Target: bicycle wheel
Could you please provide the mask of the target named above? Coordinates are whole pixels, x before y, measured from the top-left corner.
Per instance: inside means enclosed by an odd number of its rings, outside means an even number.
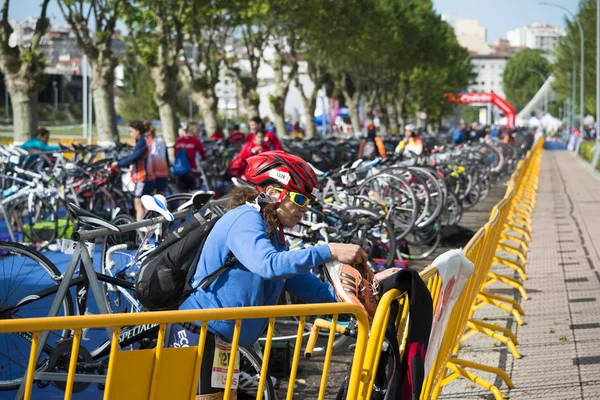
[[[33,196],[30,198],[21,198],[14,203],[7,214],[10,222],[15,225],[14,232],[21,232],[26,242],[51,244],[56,239],[58,232],[58,218],[56,214],[55,209],[49,202],[42,198],[37,196]]]
[[[47,317],[56,294],[40,297],[36,293],[59,285],[61,281],[61,273],[44,255],[28,247],[15,243],[0,242],[0,285],[3,289],[0,293],[0,320],[42,317]],[[25,373],[29,360],[29,356],[32,334],[28,332],[0,334],[0,390],[13,390],[18,388]],[[69,336],[70,331],[51,331],[38,363],[38,367],[54,348],[57,342]],[[73,304],[70,292],[68,290],[59,308],[58,316],[64,316],[74,315]]]
[[[171,213],[175,213],[180,206],[192,199],[192,193],[179,193],[177,194],[171,195],[166,198],[167,204],[167,208]],[[175,231],[186,220],[191,216],[186,216],[188,217],[176,219],[168,224],[168,231],[171,232]]]
[[[255,399],[258,389],[262,365],[262,357],[257,354],[253,349],[244,347],[239,347],[240,367],[240,374],[237,395],[237,399]],[[266,377],[264,386],[263,399],[272,400],[277,399],[274,386],[276,383],[266,370]]]
[[[101,262],[101,272],[102,274],[134,282],[138,266],[134,262],[135,255],[137,250],[141,244],[143,237],[136,231],[114,234],[105,236],[102,241]],[[135,298],[133,291],[104,282],[101,282],[108,309],[114,313],[132,312],[136,311],[136,302],[131,301]],[[134,217],[124,214],[114,217],[111,223],[115,225],[123,225],[135,222]]]
[[[393,224],[395,231],[396,239],[399,240],[406,236],[414,227],[419,215],[419,205],[415,194],[408,183],[403,179],[394,175],[382,173],[369,178],[359,187],[358,192],[361,195],[366,196],[386,206],[386,211]]]

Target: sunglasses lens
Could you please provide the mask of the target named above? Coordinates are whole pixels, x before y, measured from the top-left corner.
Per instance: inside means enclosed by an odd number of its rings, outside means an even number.
[[[294,193],[292,200],[294,203],[300,207],[303,207],[308,204],[309,200],[310,199],[306,196],[298,193]]]

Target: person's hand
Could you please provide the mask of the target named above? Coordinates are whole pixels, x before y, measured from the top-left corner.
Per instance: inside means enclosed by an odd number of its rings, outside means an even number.
[[[118,161],[113,161],[111,165],[113,167],[117,167],[118,163]]]
[[[331,243],[328,245],[332,255],[332,259],[340,262],[344,264],[348,264],[354,266],[358,265],[363,266],[367,264],[368,258],[367,254],[360,246],[353,244],[335,243]]]

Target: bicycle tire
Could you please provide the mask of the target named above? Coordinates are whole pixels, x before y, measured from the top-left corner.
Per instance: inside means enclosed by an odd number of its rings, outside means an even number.
[[[58,218],[55,210],[49,202],[38,196],[34,196],[33,201],[35,209],[35,215],[31,216],[27,214],[28,217],[26,221],[24,214],[27,210],[29,201],[27,197],[19,199],[13,203],[7,214],[9,221],[13,221],[18,222],[18,228],[23,234],[23,238],[32,243],[44,243],[49,244],[54,242],[58,233]],[[39,220],[40,215],[45,216],[41,219],[45,219],[48,221]],[[38,204],[42,205],[38,209]]]
[[[0,303],[4,308],[1,314],[3,319],[39,317],[45,317],[49,315],[50,307],[54,296],[36,299],[27,304],[20,304],[16,310],[11,310],[12,307],[5,307],[9,304],[16,304],[27,296],[51,286],[61,284],[61,274],[57,267],[41,253],[29,247],[16,243],[0,242],[0,279],[3,283],[4,290],[0,296]],[[29,361],[29,351],[30,341],[21,334],[9,333],[0,335],[0,368],[3,372],[0,376],[0,391],[17,389],[21,383]],[[74,307],[70,291],[67,291],[58,314],[62,316],[69,316],[74,314]],[[51,344],[70,336],[70,330],[60,332],[51,331],[44,349],[51,349]],[[7,365],[6,356],[10,357],[11,350],[17,349],[21,346],[25,346],[26,351],[19,351],[19,365]],[[25,283],[27,270],[37,274],[41,273],[48,275],[48,279],[42,281],[44,274],[39,279],[33,278],[31,282]],[[20,267],[15,268],[19,256],[24,258],[23,262]],[[5,268],[4,261],[10,259],[10,272]],[[34,264],[25,264],[26,260],[34,261]],[[19,291],[30,290],[23,296]],[[37,363],[42,363],[41,358]],[[35,267],[41,267],[42,271]],[[39,285],[40,289],[34,289]],[[16,281],[21,278],[20,282]]]
[[[262,357],[257,354],[253,349],[245,347],[239,347],[240,365],[240,372],[242,372],[247,362],[253,368],[254,368],[257,375],[260,376],[262,367]],[[268,400],[276,400],[277,398],[274,386],[267,369],[263,395],[263,399]],[[245,398],[246,395],[252,395],[252,393],[241,388],[241,381],[238,390],[238,399]],[[255,398],[257,393],[254,393],[251,398]]]
[[[396,240],[399,240],[406,236],[414,227],[419,215],[418,203],[414,192],[408,183],[403,179],[395,175],[384,173],[380,173],[365,180],[360,186],[357,191],[359,194],[371,197],[370,192],[373,191],[378,196],[377,200],[386,204],[389,216],[392,220],[395,230]],[[382,189],[385,190],[387,196],[383,196],[377,191]],[[370,187],[371,183],[375,183],[376,187]],[[394,193],[400,195],[399,199]],[[406,209],[406,203],[410,205]],[[390,191],[395,188],[396,192]],[[377,185],[378,181],[382,181]]]
[[[111,246],[128,243],[140,244],[142,239],[136,231],[119,234],[113,234],[105,236],[102,241],[101,260],[101,267],[100,272],[105,275],[113,275],[108,273],[108,269],[113,269],[118,270],[125,267],[126,263],[132,259],[135,251],[131,254],[127,253],[127,250],[119,250],[116,254],[122,256],[115,261],[114,254],[111,260],[119,265],[109,266],[107,263],[107,254]],[[104,282],[100,282],[104,293],[103,297],[109,310],[113,313],[132,312],[134,308],[124,309],[120,309],[116,308],[120,303],[122,297],[128,301],[125,296],[119,296],[118,292],[110,291],[110,285]],[[118,226],[135,222],[135,218],[125,213],[114,218],[111,223]]]

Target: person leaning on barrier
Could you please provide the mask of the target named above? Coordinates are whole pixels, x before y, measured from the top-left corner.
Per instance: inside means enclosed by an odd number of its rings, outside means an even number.
[[[237,187],[232,190],[227,213],[218,220],[207,238],[197,266],[193,287],[208,276],[214,275],[233,255],[236,262],[202,290],[200,286],[180,305],[180,310],[276,305],[283,290],[287,290],[306,303],[349,301],[359,305],[371,316],[378,301],[373,290],[363,290],[363,285],[369,286],[374,278],[366,266],[367,254],[357,245],[336,243],[316,246],[301,250],[290,251],[286,245],[283,228],[292,228],[300,222],[307,210],[309,202],[316,199],[319,190],[316,176],[309,164],[300,158],[282,151],[269,151],[248,158],[244,178],[254,186]],[[199,388],[199,398],[208,399],[212,394],[222,392],[224,387],[212,387],[211,382],[214,353],[232,341],[235,321],[209,321],[208,334],[203,356]],[[198,345],[199,324],[170,324],[166,337],[167,345],[173,347]],[[240,346],[250,346],[256,342],[265,329],[269,319],[252,319],[242,321],[239,342]],[[311,273],[311,269],[333,260],[339,261],[330,273],[332,283],[324,283]]]

